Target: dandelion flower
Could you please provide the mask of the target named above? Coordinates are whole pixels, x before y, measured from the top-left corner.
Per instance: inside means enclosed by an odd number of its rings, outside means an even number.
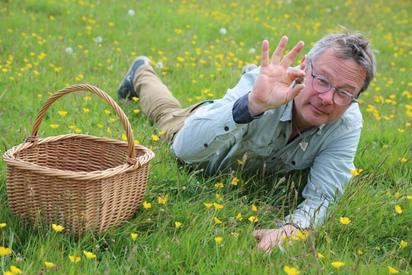
[[[51,269],[55,267],[57,265],[52,262],[46,261],[45,260],[44,265],[47,267],[45,268]]]
[[[346,217],[340,217],[339,221],[340,221],[341,224],[346,225],[350,224],[351,222],[350,218]]]
[[[0,229],[4,228],[8,225],[6,223],[0,223]]]
[[[22,274],[22,270],[17,267],[13,265],[11,266],[10,267],[10,271],[13,272],[11,273],[15,275],[18,274]]]
[[[296,275],[300,274],[300,272],[297,268],[293,267],[292,267],[285,265],[283,269],[284,272],[289,275]]]
[[[143,204],[144,209],[150,209],[151,207],[151,203],[144,201]]]
[[[408,242],[407,242],[403,240],[401,240],[400,243],[400,248],[402,248],[402,249],[408,246]]]
[[[400,205],[395,205],[394,208],[396,213],[398,214],[402,214],[403,212],[403,211]]]
[[[222,189],[224,186],[223,182],[218,182],[215,184],[215,188],[218,189]]]
[[[222,224],[222,222],[219,218],[215,217],[214,216],[213,220],[215,224]]]
[[[12,253],[12,249],[11,249],[7,247],[0,246],[0,257],[2,257],[10,255]]]
[[[152,141],[155,141],[156,142],[160,140],[159,136],[155,134],[152,134],[151,137]]]
[[[223,239],[224,238],[220,236],[216,236],[214,239],[216,244],[219,245],[222,243]]]
[[[224,205],[216,203],[213,203],[214,208],[218,210],[225,208],[224,207]]]
[[[255,216],[251,216],[247,219],[252,223],[254,223],[258,222],[258,218]]]
[[[80,262],[81,258],[79,256],[73,255],[69,255],[69,260],[74,263],[76,263]]]
[[[66,116],[68,112],[66,111],[58,111],[58,113],[61,117],[65,117]]]
[[[240,180],[236,177],[233,177],[230,184],[236,186],[237,186]]]
[[[331,263],[331,264],[334,268],[339,269],[345,265],[345,263],[340,261],[335,261]]]
[[[396,274],[400,272],[396,269],[390,266],[388,266],[388,273],[391,274]]]
[[[323,259],[326,257],[324,255],[319,252],[317,252],[317,258],[319,259]]]
[[[177,221],[175,221],[175,228],[179,229],[183,224],[181,222]]]
[[[168,200],[166,196],[160,196],[156,199],[158,200],[158,204],[165,205],[167,203],[167,199]]]
[[[96,255],[93,253],[89,251],[84,250],[83,253],[87,259],[92,260],[96,259]]]
[[[52,224],[52,228],[55,232],[59,232],[58,233],[63,231],[64,229],[65,228],[61,225],[56,224]]]
[[[90,111],[90,109],[88,108],[83,108],[83,112],[85,113],[89,113]]]

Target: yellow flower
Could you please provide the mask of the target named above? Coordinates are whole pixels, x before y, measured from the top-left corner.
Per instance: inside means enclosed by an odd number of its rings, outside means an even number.
[[[346,217],[340,217],[340,223],[344,225],[347,225],[351,223],[351,222],[350,218]]]
[[[335,261],[330,264],[335,268],[338,269],[344,266],[346,264],[343,262],[339,261]]]
[[[409,160],[407,158],[403,157],[399,159],[399,160],[402,164],[407,162]]]
[[[138,235],[137,233],[133,232],[130,234],[131,239],[134,241],[137,239]]]
[[[218,210],[225,208],[224,207],[224,205],[216,203],[213,203],[214,208]]]
[[[58,113],[61,117],[65,117],[66,116],[68,112],[66,111],[58,111]]]
[[[0,246],[0,257],[2,257],[10,255],[12,253],[12,249],[11,249],[7,247]]]
[[[90,109],[88,108],[83,108],[83,112],[85,113],[89,113],[90,111]]]
[[[151,207],[151,203],[144,201],[143,204],[144,209],[150,209]]]
[[[351,171],[352,176],[355,176],[353,177],[360,175],[360,174],[363,170],[364,169],[356,168],[352,170]]]
[[[126,134],[122,134],[121,139],[121,140],[126,141],[127,141],[127,137]]]
[[[296,234],[297,237],[301,240],[306,240],[308,237],[309,236],[309,232],[306,230],[298,230]]]
[[[222,189],[224,186],[223,182],[218,182],[215,184],[215,188],[218,189]]]
[[[52,224],[52,229],[57,232],[60,232],[64,230],[64,227],[60,225],[54,224]]]
[[[402,214],[403,213],[402,209],[400,205],[395,205],[394,208],[396,213],[398,214]]]
[[[239,181],[240,180],[236,177],[233,177],[230,184],[236,186],[238,185]]]
[[[12,273],[13,274],[22,274],[22,270],[17,267],[13,265],[11,267],[10,265],[10,270]]]
[[[87,259],[92,260],[96,259],[96,255],[94,253],[84,250],[83,253],[86,257]]]
[[[165,205],[166,204],[168,199],[166,198],[168,197],[161,195],[163,196],[159,196],[157,199],[158,201],[158,205],[159,204]]]
[[[403,240],[401,240],[400,243],[400,248],[402,248],[402,249],[408,246],[408,242],[407,242]]]
[[[45,261],[44,264],[46,267],[46,268],[51,269],[55,267],[56,266],[53,262]]]
[[[140,113],[140,109],[135,109],[132,111],[136,114]]]
[[[6,223],[0,223],[0,229],[4,228],[8,225]]]
[[[91,99],[91,97],[89,96],[84,96],[83,99],[85,101],[90,101]]]
[[[258,218],[255,216],[251,216],[247,219],[252,223],[254,223],[258,222]]]
[[[4,270],[3,275],[15,275],[10,271],[5,271]]]
[[[50,128],[55,129],[59,127],[59,124],[50,124],[50,126],[49,124]]]
[[[155,142],[160,140],[159,136],[155,134],[152,134],[151,137],[152,141],[156,141]]]
[[[224,238],[220,236],[216,236],[214,239],[216,244],[218,245],[222,243],[223,239]]]
[[[139,98],[137,97],[132,97],[132,100],[135,102],[139,101]]]
[[[178,221],[175,221],[175,228],[177,228],[177,229],[181,227],[182,225],[182,223]]]
[[[251,205],[251,209],[253,212],[257,212],[258,210],[255,204],[253,204]]]
[[[242,221],[243,219],[242,214],[239,212],[236,216],[236,218],[238,221]]]
[[[297,268],[293,267],[292,267],[285,265],[283,269],[284,272],[289,275],[296,275],[300,274],[300,272]]]
[[[211,203],[207,203],[205,202],[204,204],[207,209],[209,209],[214,205]]]
[[[111,113],[111,111],[107,109],[105,109],[104,112],[106,115],[110,115]]]
[[[76,263],[80,262],[81,258],[79,256],[73,255],[69,255],[69,258],[71,262]]]
[[[400,272],[396,269],[390,266],[388,266],[388,273],[391,274],[396,274]]]
[[[213,220],[215,224],[222,224],[222,221],[216,217],[214,217]]]
[[[317,252],[317,258],[319,259],[323,259],[326,257],[324,255],[319,252]]]

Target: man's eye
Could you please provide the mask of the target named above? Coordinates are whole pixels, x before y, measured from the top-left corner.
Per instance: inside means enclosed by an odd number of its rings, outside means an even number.
[[[327,86],[329,86],[329,82],[327,80],[320,78],[318,78],[318,80],[319,84],[326,87]]]

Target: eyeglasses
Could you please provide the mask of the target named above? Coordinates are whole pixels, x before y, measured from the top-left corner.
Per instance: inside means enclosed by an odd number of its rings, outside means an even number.
[[[344,90],[333,87],[331,83],[325,78],[321,76],[317,75],[314,75],[312,62],[310,62],[310,67],[312,79],[312,87],[316,92],[321,93],[325,93],[331,91],[329,90],[333,90],[333,101],[336,105],[345,106],[358,101],[357,97],[355,97],[350,93]]]

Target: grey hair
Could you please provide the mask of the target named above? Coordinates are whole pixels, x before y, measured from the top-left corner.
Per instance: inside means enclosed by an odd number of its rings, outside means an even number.
[[[309,62],[313,62],[328,49],[334,49],[336,57],[346,59],[352,59],[366,71],[366,76],[362,87],[359,94],[367,89],[370,83],[374,77],[376,72],[376,59],[368,40],[360,33],[340,33],[336,34],[331,34],[324,37],[316,43],[309,52],[307,56]]]

